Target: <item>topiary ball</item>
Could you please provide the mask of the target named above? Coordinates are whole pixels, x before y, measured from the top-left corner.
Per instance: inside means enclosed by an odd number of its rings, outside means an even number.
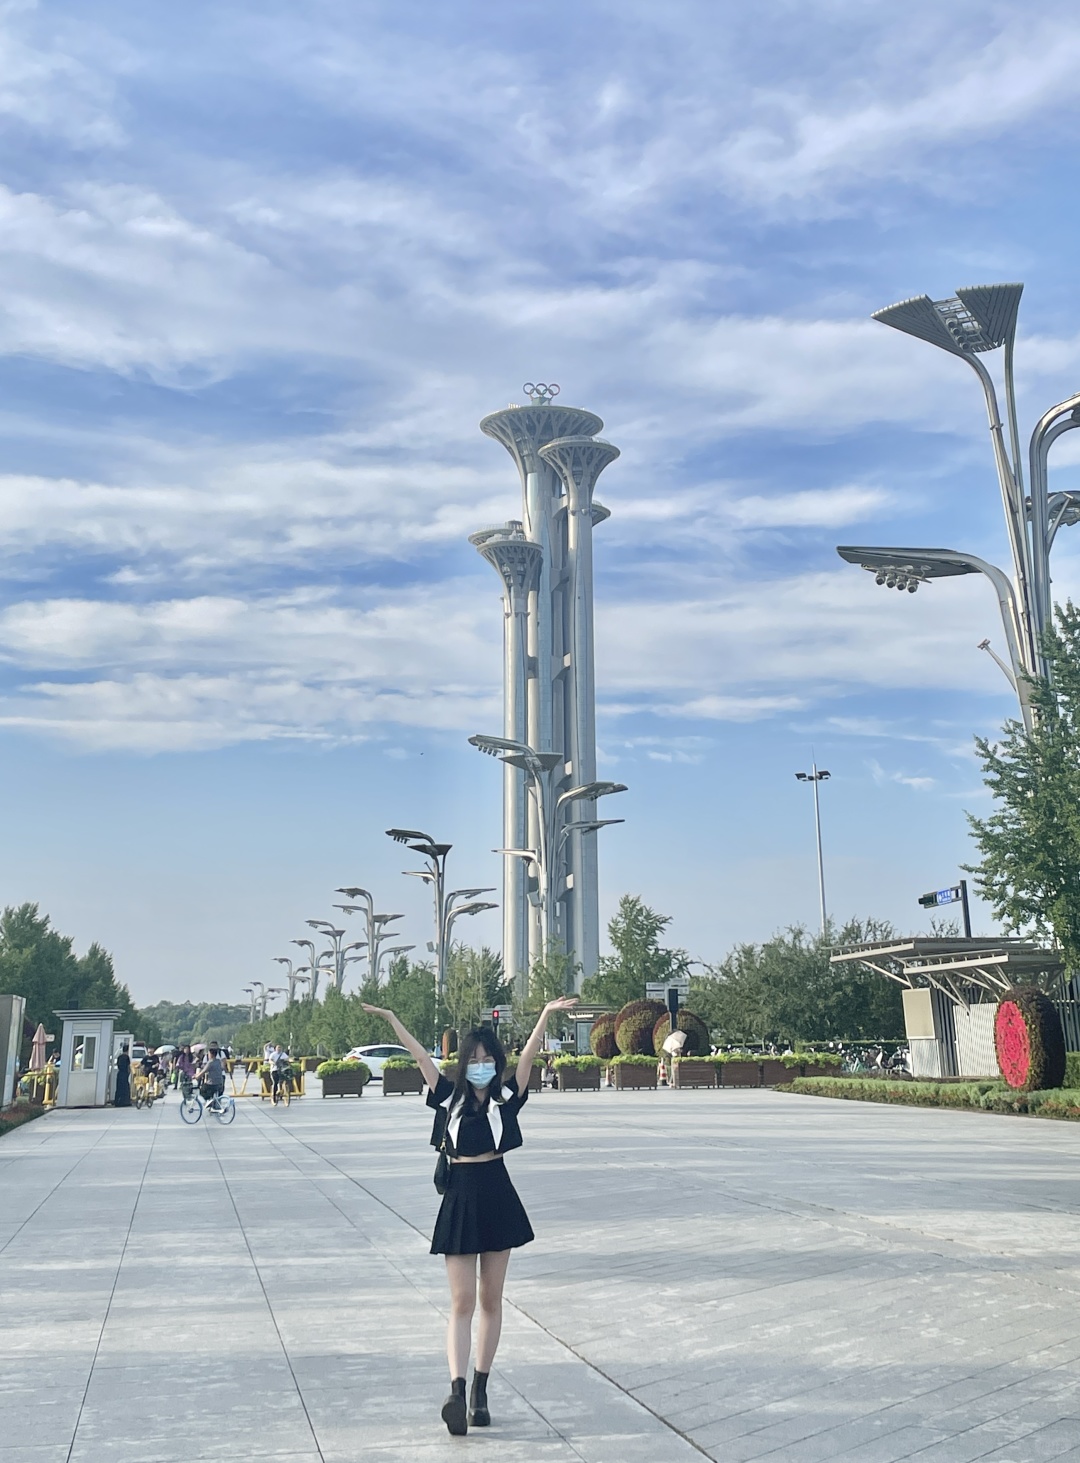
[[[687,1041],[683,1049],[682,1056],[707,1056],[712,1048],[709,1030],[705,1022],[695,1013],[680,1007],[677,1018],[677,1030],[687,1033]],[[670,1015],[666,1012],[653,1027],[653,1039],[654,1051],[658,1054],[662,1052],[664,1042],[671,1033]]]
[[[599,1015],[592,1025],[589,1038],[591,1051],[596,1056],[606,1061],[614,1057],[618,1051],[615,1037],[616,1013],[609,1012]]]
[[[659,1017],[665,1014],[666,1008],[660,1001],[644,999],[630,1002],[617,1013],[615,1028],[615,1038],[619,1052],[624,1055],[655,1055],[652,1040],[652,1031]]]
[[[1051,1000],[1042,992],[1030,987],[1019,987],[1006,992],[1000,1000],[995,1019],[995,1044],[999,1067],[1006,1082],[1012,1088],[1023,1092],[1059,1088],[1064,1081],[1066,1064],[1065,1040],[1060,1017]]]

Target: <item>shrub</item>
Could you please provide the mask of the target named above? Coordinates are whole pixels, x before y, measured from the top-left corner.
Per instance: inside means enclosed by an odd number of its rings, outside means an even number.
[[[1067,1052],[1066,1057],[1066,1067],[1063,1087],[1070,1089],[1080,1089],[1080,1052]]]
[[[591,1050],[596,1057],[608,1061],[617,1054],[618,1049],[615,1037],[615,1031],[617,1016],[613,1011],[599,1015],[592,1025],[589,1038]]]
[[[1060,1018],[1052,1002],[1043,992],[1031,987],[1015,987],[1002,996],[995,1019],[995,1043],[999,1067],[1008,1085],[1015,1090],[1027,1092],[1061,1087],[1065,1078],[1066,1058],[1064,1035]]]
[[[367,1065],[360,1060],[345,1060],[331,1059],[320,1064],[316,1070],[316,1076],[321,1080],[326,1077],[342,1074],[359,1074],[363,1086],[370,1082],[371,1072]]]
[[[929,1106],[1007,1114],[1017,1114],[1080,1121],[1080,1090],[1070,1088],[1024,1091],[1011,1088],[1003,1081],[939,1082],[880,1079],[817,1077],[794,1079],[789,1090],[800,1094],[901,1105]]]
[[[389,1069],[394,1070],[417,1069],[418,1065],[417,1061],[410,1056],[393,1056],[385,1060],[383,1064],[383,1070]]]
[[[568,1055],[556,1057],[554,1064],[555,1071],[567,1068],[579,1070],[590,1070],[607,1066],[606,1060],[594,1055],[573,1056]]]
[[[644,999],[630,1002],[617,1013],[615,1028],[615,1037],[618,1050],[622,1055],[654,1055],[652,1040],[653,1028],[660,1017],[666,1014],[666,1007],[660,1001]]]
[[[657,1057],[644,1054],[619,1054],[612,1059],[610,1065],[632,1065],[656,1068],[658,1061]]]
[[[680,1008],[677,1015],[677,1029],[686,1033],[688,1039],[683,1049],[682,1056],[694,1056],[709,1055],[711,1046],[710,1033],[707,1024],[698,1016],[689,1010]],[[656,1022],[653,1029],[653,1048],[656,1053],[661,1053],[663,1043],[670,1034],[671,1028],[670,1015],[666,1012]]]

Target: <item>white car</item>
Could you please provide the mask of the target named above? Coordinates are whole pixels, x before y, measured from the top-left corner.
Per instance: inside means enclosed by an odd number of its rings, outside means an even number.
[[[362,1060],[371,1071],[372,1079],[382,1081],[382,1070],[387,1059],[399,1056],[410,1057],[407,1049],[399,1045],[386,1044],[355,1047],[346,1054],[346,1060]]]

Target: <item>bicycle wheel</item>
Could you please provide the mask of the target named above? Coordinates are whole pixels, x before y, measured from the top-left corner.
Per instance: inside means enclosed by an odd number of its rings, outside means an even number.
[[[283,1081],[281,1085],[282,1097],[284,1104],[286,1107],[290,1104],[291,1096],[291,1078]]]
[[[141,1089],[136,1089],[133,1098],[133,1104],[136,1109],[139,1110],[144,1106],[144,1096]]]
[[[201,1119],[203,1112],[203,1104],[198,1096],[193,1093],[183,1098],[180,1107],[180,1113],[183,1120],[189,1124],[195,1124]]]
[[[229,1124],[234,1120],[236,1113],[235,1101],[230,1097],[222,1097],[214,1110],[215,1114],[221,1124]]]

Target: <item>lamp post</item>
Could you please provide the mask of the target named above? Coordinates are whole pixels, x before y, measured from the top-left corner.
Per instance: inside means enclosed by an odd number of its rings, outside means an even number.
[[[249,1007],[249,1024],[253,1024],[255,1020],[255,994],[254,987],[250,985],[243,988],[244,993],[248,993],[250,998]]]
[[[558,918],[558,899],[565,882],[565,832],[574,830],[573,822],[563,823],[564,810],[575,801],[593,801],[602,796],[626,790],[626,785],[608,781],[590,781],[558,792],[558,771],[565,764],[562,755],[538,752],[526,743],[484,735],[474,735],[467,740],[478,750],[522,770],[534,805],[534,825],[538,844],[537,849],[502,849],[503,856],[529,859],[536,870],[536,889],[526,889],[539,917],[538,939],[530,942],[532,959],[544,958],[553,939],[561,934]],[[576,825],[582,834],[621,820],[588,819]]]
[[[281,963],[287,967],[286,975],[288,982],[288,1000],[287,1004],[291,1005],[295,998],[295,992],[297,984],[310,983],[311,978],[310,974],[301,974],[307,967],[294,967],[292,960],[288,957],[274,957],[276,963]]]
[[[368,961],[369,974],[373,973],[378,961],[379,944],[385,936],[384,926],[393,921],[404,917],[400,915],[380,914],[376,913],[372,894],[366,889],[357,886],[346,888],[339,888],[335,892],[343,893],[350,901],[361,900],[360,904],[354,903],[333,906],[350,915],[362,909],[366,917]]]
[[[958,289],[950,299],[935,301],[922,294],[875,312],[872,318],[962,358],[978,376],[984,395],[1013,568],[1012,576],[976,556],[942,549],[876,549],[845,546],[838,549],[842,557],[875,573],[876,583],[915,591],[921,583],[934,578],[977,572],[989,578],[998,597],[1011,669],[1005,671],[1017,694],[1025,727],[1030,731],[1033,723],[1027,678],[1042,678],[1048,673],[1041,639],[1051,620],[1050,552],[1059,527],[1080,521],[1080,492],[1048,493],[1047,466],[1050,446],[1065,432],[1080,425],[1080,393],[1055,405],[1038,420],[1029,441],[1030,498],[1026,498],[1016,405],[1013,360],[1017,317],[1023,284],[1012,283]],[[1008,442],[992,377],[979,357],[1002,347]],[[986,640],[979,647],[990,650]]]
[[[311,974],[311,996],[313,1004],[317,999],[320,975],[325,974],[330,975],[334,973],[322,963],[324,956],[331,955],[332,951],[323,951],[316,956],[314,943],[307,939],[295,939],[290,941],[308,952],[308,964],[307,968]]]
[[[265,1020],[267,1005],[269,998],[278,994],[288,994],[287,988],[283,987],[267,987],[263,993],[261,1004],[261,1019]]]
[[[418,877],[431,885],[434,903],[435,929],[436,996],[440,1001],[444,993],[449,934],[454,920],[462,914],[475,914],[496,905],[465,905],[455,908],[455,900],[473,900],[477,895],[494,891],[484,888],[445,891],[446,859],[452,845],[436,843],[429,834],[410,830],[390,829],[386,834],[422,856],[427,864],[427,869],[404,871],[407,875]]]
[[[406,871],[409,875],[419,877],[432,886],[435,920],[436,993],[438,1000],[442,997],[445,981],[445,952],[444,931],[445,905],[445,874],[446,858],[453,845],[436,843],[431,835],[421,831],[397,829],[386,830],[387,836],[409,847],[411,851],[418,853],[426,861],[427,869],[420,871]]]
[[[811,783],[813,787],[817,857],[821,930],[822,938],[827,934],[827,919],[822,840],[819,795],[819,783],[830,779],[831,773],[826,770],[819,770],[815,761],[812,765],[812,773],[798,772],[794,775],[801,783]]]

